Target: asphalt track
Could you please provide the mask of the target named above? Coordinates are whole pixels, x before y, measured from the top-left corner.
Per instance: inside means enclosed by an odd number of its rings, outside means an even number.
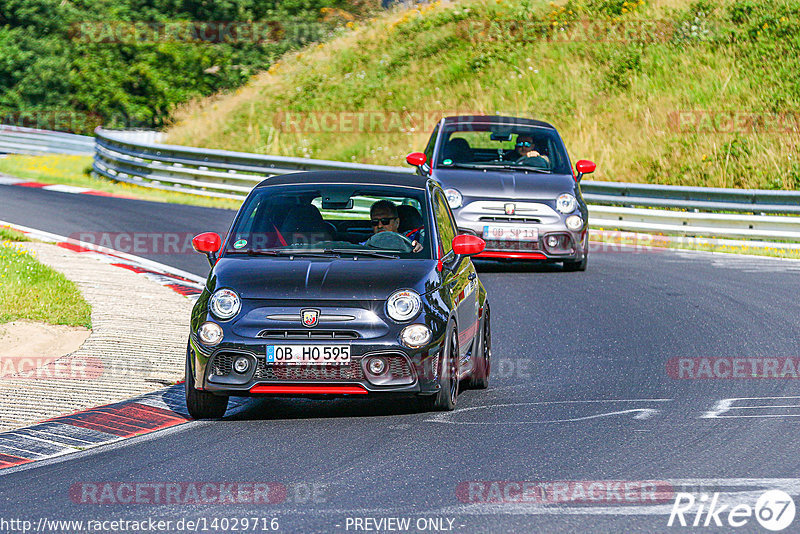
[[[563,273],[560,268],[482,263],[478,267],[493,307],[494,364],[490,390],[462,392],[457,411],[446,414],[418,413],[399,402],[356,400],[252,400],[220,421],[194,422],[140,438],[0,473],[0,518],[37,520],[144,519],[177,520],[203,518],[209,528],[214,518],[277,518],[281,532],[362,532],[355,519],[411,518],[411,532],[436,523],[416,523],[418,519],[439,518],[454,532],[671,532],[676,531],[765,532],[752,517],[742,528],[667,527],[674,492],[684,489],[704,493],[723,492],[732,502],[753,503],[763,490],[783,488],[796,498],[800,493],[800,381],[774,378],[675,379],[668,372],[668,361],[677,358],[783,358],[800,356],[800,262],[682,252],[621,250],[593,251],[586,273]],[[234,213],[227,211],[0,186],[0,219],[67,236],[75,232],[225,232]],[[70,497],[70,488],[85,482],[140,483],[197,482],[272,482],[284,485],[287,494],[279,504],[87,504]],[[637,501],[635,491],[620,501],[610,489],[597,500],[554,498],[557,502],[503,502],[488,492],[493,487],[516,488],[507,483],[566,481],[571,492],[594,481],[621,482],[662,481],[669,497],[658,503]],[[139,254],[205,276],[208,267],[200,255]],[[482,481],[487,493],[460,491],[471,481]],[[799,516],[786,532],[800,532]],[[495,503],[474,502],[489,496]]]

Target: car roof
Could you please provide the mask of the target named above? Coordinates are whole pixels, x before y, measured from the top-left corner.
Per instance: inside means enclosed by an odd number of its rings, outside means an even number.
[[[500,123],[506,125],[517,125],[532,126],[551,129],[555,130],[555,127],[546,122],[525,118],[496,115],[463,115],[461,116],[451,116],[443,118],[446,124],[485,124]]]
[[[313,171],[299,172],[282,175],[278,175],[265,179],[256,186],[258,188],[275,185],[320,183],[335,184],[362,184],[406,187],[418,189],[425,189],[428,178],[417,174],[375,171],[367,170],[331,170],[329,171]]]

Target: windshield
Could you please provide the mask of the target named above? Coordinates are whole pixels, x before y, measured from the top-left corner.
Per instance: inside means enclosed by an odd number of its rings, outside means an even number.
[[[482,123],[480,124],[451,124],[444,127],[442,140],[443,144],[439,151],[436,163],[437,168],[459,167],[482,168],[518,169],[547,174],[571,174],[570,166],[566,151],[561,140],[555,131],[547,128],[501,123]]]
[[[394,187],[331,184],[273,186],[259,189],[247,200],[226,244],[226,254],[303,254],[319,256],[428,259],[432,258],[429,234],[426,227],[427,214],[424,191]]]

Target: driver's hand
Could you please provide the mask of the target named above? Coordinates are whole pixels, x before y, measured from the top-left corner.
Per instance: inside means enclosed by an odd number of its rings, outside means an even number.
[[[412,243],[413,248],[412,252],[415,253],[421,252],[423,248],[422,244],[414,240]]]

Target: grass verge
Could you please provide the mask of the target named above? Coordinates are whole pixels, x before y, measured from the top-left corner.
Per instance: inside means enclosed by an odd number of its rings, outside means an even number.
[[[143,200],[229,209],[238,209],[242,201],[227,199],[217,199],[182,193],[152,189],[135,185],[98,178],[91,175],[92,160],[91,156],[55,155],[34,156],[26,155],[10,155],[0,159],[0,172],[22,179],[52,184],[59,184],[90,188],[96,190]]]
[[[0,226],[0,242],[27,242],[31,240],[21,232],[8,227]]]
[[[289,54],[240,90],[187,104],[174,113],[175,123],[168,133],[170,143],[280,155],[403,166],[406,153],[422,150],[436,121],[443,114],[495,113],[544,119],[558,127],[574,159],[587,158],[599,164],[593,179],[698,186],[773,189],[800,189],[800,33],[800,0],[575,0],[548,2],[541,0],[464,0],[395,11],[370,22],[358,22],[353,30],[332,41]]]
[[[22,234],[6,228],[0,228],[0,306],[0,324],[16,320],[23,319],[57,325],[79,326],[91,328],[91,307],[83,298],[76,285],[60,273],[42,264],[35,259],[34,255],[22,248],[19,242],[28,240]]]

